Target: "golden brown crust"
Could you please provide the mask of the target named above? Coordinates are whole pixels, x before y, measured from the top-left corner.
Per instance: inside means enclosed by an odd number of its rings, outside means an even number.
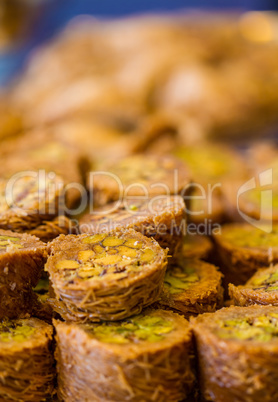
[[[233,339],[218,336],[219,331],[225,322],[234,321],[246,321],[274,314],[276,318],[278,312],[277,307],[265,306],[252,306],[248,307],[234,307],[224,308],[213,314],[205,314],[191,320],[192,328],[196,339],[198,358],[198,364],[200,376],[200,386],[202,394],[207,400],[216,400],[220,402],[238,402],[243,400],[247,402],[259,401],[263,399],[270,402],[276,400],[278,396],[277,391],[278,371],[277,373],[278,355],[278,345],[276,336],[270,341],[263,342],[247,339],[240,339],[243,329],[239,330],[239,335]]]
[[[0,319],[7,318],[13,318],[23,316],[31,312],[35,297],[32,291],[32,287],[35,287],[41,275],[46,259],[46,248],[45,244],[35,237],[27,234],[19,234],[8,231],[0,230],[0,278],[1,286],[0,309]]]
[[[6,142],[3,147],[3,152],[5,153],[6,161],[5,166],[0,167],[0,176],[8,179],[18,172],[31,171],[36,172],[42,169],[52,173],[62,179],[65,186],[73,183],[82,185],[82,174],[80,170],[80,166],[82,162],[82,155],[72,146],[64,142],[57,140],[53,135],[51,128],[46,129],[35,129],[26,133],[18,140]],[[69,186],[65,194],[67,207],[74,207],[82,194],[76,187]]]
[[[59,202],[63,194],[64,183],[59,176],[52,177],[50,173],[44,171],[40,173],[38,172],[27,173],[23,175],[15,176],[9,179],[0,179],[0,229],[11,230],[18,232],[23,232],[34,228],[40,225],[43,220],[50,220],[59,214]]]
[[[77,236],[71,235],[66,236],[61,235],[49,245],[50,256],[45,267],[49,274],[56,297],[55,306],[58,313],[65,319],[78,321],[119,320],[141,312],[142,308],[149,305],[157,300],[161,292],[167,259],[167,251],[163,250],[155,240],[146,237],[132,229],[113,231],[106,234],[89,235],[85,234]],[[119,249],[108,246],[103,243],[112,237],[117,243],[124,244]],[[66,266],[69,261],[75,266],[69,270]],[[87,260],[83,262],[84,253],[90,255]],[[66,269],[58,268],[59,264],[64,264]],[[130,251],[128,245],[131,241],[132,245]]]
[[[277,270],[278,266],[276,265],[265,269],[261,269],[256,272],[249,280],[245,285],[241,286],[234,286],[233,284],[229,284],[229,294],[231,298],[233,303],[238,306],[261,305],[271,305],[278,306],[278,290],[276,278],[277,276]]]
[[[53,239],[57,237],[61,234],[74,234],[77,230],[73,223],[70,219],[65,216],[59,216],[50,221],[44,221],[38,226],[34,228],[29,231],[27,230],[26,232],[34,236],[38,237],[41,241],[46,242],[52,241]]]
[[[56,356],[58,363],[58,393],[65,402],[77,399],[105,401],[148,401],[155,400],[161,402],[182,400],[190,394],[194,380],[191,363],[192,353],[191,334],[186,320],[174,313],[158,310],[146,310],[141,316],[157,316],[172,323],[174,329],[162,341],[152,342],[142,341],[135,343],[116,344],[104,342],[90,336],[81,326],[59,322],[55,321],[57,345]],[[72,361],[76,364],[67,364]]]
[[[176,260],[176,264],[170,266],[167,271],[164,282],[164,286],[161,298],[158,304],[163,308],[168,308],[183,314],[186,318],[207,312],[212,312],[223,306],[223,289],[221,285],[222,275],[215,266],[196,259],[194,260],[187,260],[181,258]]]
[[[18,401],[39,402],[48,400],[54,394],[55,366],[52,341],[53,331],[53,327],[35,318],[26,319],[4,322],[0,326],[4,328],[5,334],[9,333],[9,327],[12,331],[21,326],[31,330],[29,335],[27,330],[25,335],[17,335],[13,340],[2,342],[3,331],[0,331],[0,369],[2,373],[0,383],[0,399],[4,401]]]
[[[266,267],[272,263],[278,262],[278,247],[269,247],[267,242],[263,239],[264,231],[247,224],[227,224],[222,226],[221,234],[213,236],[221,263],[221,268],[224,274],[224,282],[226,287],[230,283],[237,285],[243,284],[260,268]],[[251,237],[258,234],[256,233],[262,233],[262,241],[258,241],[257,246],[248,246],[248,240],[253,238]],[[244,235],[245,243],[241,244],[234,241],[238,239],[242,240]],[[234,236],[235,240],[229,237]],[[268,236],[267,232],[265,235]]]

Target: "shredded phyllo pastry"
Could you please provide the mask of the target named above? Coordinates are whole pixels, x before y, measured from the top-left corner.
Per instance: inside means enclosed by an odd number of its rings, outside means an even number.
[[[277,307],[269,306],[252,306],[248,307],[231,307],[222,309],[213,314],[207,313],[192,319],[192,326],[195,336],[199,359],[200,384],[202,393],[207,400],[231,401],[240,400],[244,394],[244,400],[249,402],[259,400],[264,395],[265,400],[270,402],[277,399],[278,393],[277,388],[278,374],[277,370],[278,348],[278,314]]]
[[[37,402],[49,400],[54,393],[55,367],[52,342],[53,331],[53,327],[35,318],[10,321],[4,320],[0,325],[0,368],[1,372],[0,389],[0,398],[4,401],[32,401]]]
[[[55,321],[57,345],[56,355],[58,363],[59,383],[59,395],[63,400],[68,401],[78,398],[91,400],[132,401],[146,400],[169,401],[183,400],[188,396],[194,383],[194,376],[192,362],[192,349],[191,332],[187,321],[178,315],[168,311],[148,309],[141,314],[116,323],[88,324],[80,325]],[[75,360],[74,365],[68,363]]]
[[[146,237],[132,229],[91,235],[67,236],[62,235],[49,245],[51,255],[46,264],[55,293],[57,310],[64,319],[69,318],[73,320],[119,320],[140,312],[142,308],[154,302],[159,298],[162,288],[167,260],[167,251],[163,250],[155,240]]]

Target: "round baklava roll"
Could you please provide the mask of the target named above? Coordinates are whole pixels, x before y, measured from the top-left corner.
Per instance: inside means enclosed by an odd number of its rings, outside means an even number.
[[[157,401],[162,402],[183,400],[189,395],[194,383],[194,374],[192,368],[193,355],[191,333],[188,322],[182,317],[169,311],[147,309],[141,314],[120,322],[95,324],[79,324],[56,321],[55,325],[57,333],[56,338],[57,342],[56,357],[58,365],[58,396],[65,402],[74,400],[91,401]]]
[[[225,287],[230,283],[237,285],[245,284],[248,279],[260,268],[266,267],[273,263],[278,262],[278,229],[277,225],[273,225],[271,232],[268,231],[269,227],[267,224],[262,226],[260,229],[248,224],[227,224],[222,226],[221,233],[214,236],[214,239],[224,276],[224,281]]]
[[[27,234],[21,234],[3,230],[0,229],[0,319],[22,317],[31,311],[35,296],[31,289],[36,286],[39,280],[43,270],[47,255],[46,250],[46,245],[37,238]]]
[[[190,182],[190,171],[184,163],[171,156],[162,156],[137,154],[130,157],[108,163],[106,162],[99,166],[99,172],[92,172],[88,178],[88,188],[93,194],[94,203],[99,206],[104,205],[110,202],[124,199],[129,197],[150,198],[162,195],[170,195],[183,193],[183,195],[187,193],[187,188]]]
[[[187,318],[206,312],[212,312],[223,306],[223,290],[221,283],[222,275],[215,266],[200,260],[185,259],[181,258],[172,266],[167,269],[164,281],[164,286],[159,303],[159,307],[173,310],[182,314]]]
[[[276,265],[265,269],[261,269],[256,272],[249,280],[245,285],[239,286],[235,286],[232,284],[229,285],[229,293],[232,301],[235,305],[242,306],[247,306],[256,304],[261,305],[274,305],[278,306],[278,265]]]
[[[132,228],[140,232],[148,237],[153,237],[163,247],[169,249],[169,254],[174,255],[179,248],[186,231],[185,204],[181,196],[159,196],[161,197],[149,198],[144,200],[130,199],[125,200],[120,203],[116,202],[108,204],[105,206],[95,209],[90,213],[85,215],[80,219],[79,228],[81,233],[93,233],[108,232],[113,229]]]
[[[56,375],[53,345],[52,339],[53,333],[53,327],[36,318],[31,318],[8,321],[2,321],[0,325],[0,401],[19,401],[38,402],[50,400],[55,391],[54,384]]]
[[[112,320],[120,320],[141,312],[142,308],[156,302],[160,295],[162,289],[167,261],[167,250],[162,249],[156,241],[146,237],[132,229],[127,229],[92,235],[85,234],[76,236],[72,235],[65,236],[61,235],[49,245],[50,255],[45,266],[50,275],[50,279],[56,296],[56,310],[65,319],[85,321]]]
[[[278,308],[271,306],[261,306],[239,307],[233,306],[228,308],[224,308],[214,313],[207,313],[191,319],[192,326],[195,337],[198,357],[199,383],[202,395],[207,400],[221,402],[251,402],[264,400],[271,402],[278,399],[278,390],[277,386],[278,378]]]
[[[27,171],[25,176],[25,172],[20,172],[9,179],[0,179],[0,229],[11,230],[18,232],[24,232],[29,231],[37,227],[44,221],[54,219],[59,213],[60,203],[64,201],[64,184],[62,179],[54,174],[43,171],[36,172],[32,172]]]

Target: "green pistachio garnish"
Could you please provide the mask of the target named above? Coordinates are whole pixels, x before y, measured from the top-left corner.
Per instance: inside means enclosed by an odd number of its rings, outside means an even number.
[[[277,272],[269,273],[260,273],[255,276],[255,278],[250,281],[250,284],[254,289],[268,292],[277,291],[278,289],[278,270]]]
[[[144,245],[143,241],[132,238],[122,238],[104,233],[82,238],[82,242],[91,246],[88,250],[79,251],[76,259],[68,260],[61,260],[56,263],[56,267],[63,275],[65,280],[71,281],[75,278],[82,280],[87,280],[92,278],[101,280],[105,276],[117,274],[117,276],[126,277],[128,273],[138,273],[141,267],[152,263],[156,256],[155,252],[150,248]]]
[[[18,324],[10,322],[5,322],[7,323],[1,323],[0,326],[0,342],[23,342],[29,338],[35,332],[35,328],[27,325]]]
[[[217,322],[220,327],[216,332],[218,336],[224,339],[245,340],[264,342],[266,342],[278,337],[278,314],[268,314],[268,315],[252,318],[228,320]]]
[[[194,268],[187,266],[184,267],[174,267],[168,270],[165,275],[164,284],[167,289],[171,294],[175,294],[180,293],[190,288],[194,284],[200,280]]]
[[[105,343],[115,343],[119,344],[136,343],[143,341],[150,342],[158,342],[163,340],[167,334],[168,334],[175,328],[171,322],[154,315],[151,316],[139,316],[117,323],[104,323],[100,325],[93,326],[86,325],[85,328],[91,336]]]
[[[6,250],[7,247],[15,248],[19,249],[24,247],[18,242],[20,242],[20,238],[16,237],[1,235],[0,238],[0,250]]]
[[[244,226],[240,228],[236,227],[237,228],[230,227],[229,231],[225,231],[223,238],[228,241],[232,244],[239,247],[244,247],[248,248],[257,247],[263,248],[278,247],[278,227],[273,227],[272,233],[268,233],[262,229],[250,228],[245,228]]]
[[[226,154],[221,150],[216,148],[210,147],[204,149],[188,147],[189,148],[181,148],[175,152],[175,156],[176,156],[187,163],[193,172],[193,174],[199,176],[203,176],[207,177],[214,178],[227,174],[234,165],[233,159]],[[205,165],[205,171],[203,170]]]

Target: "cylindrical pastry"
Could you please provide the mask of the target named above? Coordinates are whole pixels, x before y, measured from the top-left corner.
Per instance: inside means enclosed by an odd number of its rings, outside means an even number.
[[[222,223],[226,217],[225,205],[223,203],[221,190],[224,182],[229,182],[233,178],[239,176],[246,177],[246,166],[243,162],[239,154],[233,148],[213,143],[207,143],[202,146],[196,146],[178,147],[174,154],[188,165],[192,172],[193,181],[192,188],[192,193],[190,198],[187,203],[188,215],[188,220],[197,224],[210,220],[214,223]]]
[[[236,287],[232,284],[229,285],[229,293],[233,303],[239,306],[247,306],[255,304],[264,305],[274,305],[278,306],[278,264],[269,268],[263,269],[258,270],[249,280],[245,285]]]
[[[93,195],[93,200],[96,205],[104,205],[110,202],[124,199],[129,197],[150,198],[156,196],[178,194],[183,192],[183,195],[187,193],[187,187],[190,181],[190,173],[186,165],[182,162],[170,156],[143,155],[139,154],[131,157],[108,163],[99,166],[99,172],[92,172],[88,178],[88,187]]]
[[[58,394],[61,399],[66,402],[78,400],[87,401],[143,401],[174,402],[181,401],[189,395],[194,382],[194,375],[192,369],[192,352],[191,334],[188,323],[185,319],[178,315],[168,311],[147,309],[145,312],[121,322],[96,324],[78,324],[55,321],[57,346],[56,357],[58,364]]]
[[[172,255],[177,251],[181,243],[186,230],[185,211],[185,205],[182,197],[178,196],[162,196],[157,198],[144,200],[125,200],[119,204],[115,202],[94,210],[89,214],[82,217],[80,221],[79,228],[81,233],[96,233],[107,232],[113,229],[127,228],[132,228],[140,232],[146,236],[152,237],[163,247],[169,248],[169,254]]]
[[[244,224],[227,224],[222,226],[221,233],[213,236],[221,263],[221,268],[224,274],[224,283],[226,287],[230,283],[237,285],[245,284],[248,279],[260,268],[267,267],[273,262],[278,262],[278,230],[277,226],[273,226],[272,233],[267,233],[264,228],[258,229],[252,225]]]
[[[0,320],[4,318],[14,318],[22,316],[31,311],[33,302],[35,298],[31,288],[36,286],[41,276],[46,258],[46,245],[33,236],[25,234],[21,234],[8,231],[0,230]]]
[[[45,171],[54,173],[62,179],[64,185],[67,186],[65,193],[65,203],[69,208],[75,206],[82,194],[82,190],[78,190],[76,184],[82,184],[82,176],[79,168],[82,158],[80,154],[76,149],[61,141],[54,138],[53,129],[47,129],[36,129],[29,131],[22,137],[13,141],[7,143],[4,149],[6,156],[5,165],[0,166],[0,175],[6,178],[10,177],[18,172],[27,171],[38,172],[40,169]]]
[[[161,293],[167,260],[167,251],[162,249],[155,240],[146,237],[132,229],[127,229],[92,235],[85,234],[77,236],[71,235],[66,236],[62,235],[53,241],[49,247],[51,255],[48,259],[45,267],[49,274],[56,297],[57,312],[65,319],[85,321],[112,320],[120,320],[141,312],[142,308],[147,306],[156,301]]]
[[[278,400],[278,389],[277,385],[278,379],[278,308],[271,306],[262,306],[234,307],[224,308],[214,313],[207,313],[191,319],[192,326],[195,337],[197,349],[199,374],[199,383],[202,395],[207,400],[221,402],[257,402],[261,401],[272,402]]]
[[[200,260],[188,260],[181,258],[172,266],[168,268],[165,275],[163,291],[158,305],[162,308],[171,309],[185,315],[186,318],[206,312],[212,312],[221,307],[223,302],[223,289],[221,285],[221,281],[222,275],[215,266]]]
[[[53,331],[53,327],[36,318],[21,319],[10,321],[3,321],[0,325],[0,400],[5,401],[38,402],[50,400],[54,393],[55,365],[52,341]]]
[[[9,229],[18,232],[30,231],[46,220],[51,220],[59,214],[59,204],[63,197],[64,187],[62,179],[56,176],[52,178],[51,174],[44,171],[38,172],[30,171],[23,175],[19,172],[18,177],[16,174],[8,180],[0,179],[0,229]]]

